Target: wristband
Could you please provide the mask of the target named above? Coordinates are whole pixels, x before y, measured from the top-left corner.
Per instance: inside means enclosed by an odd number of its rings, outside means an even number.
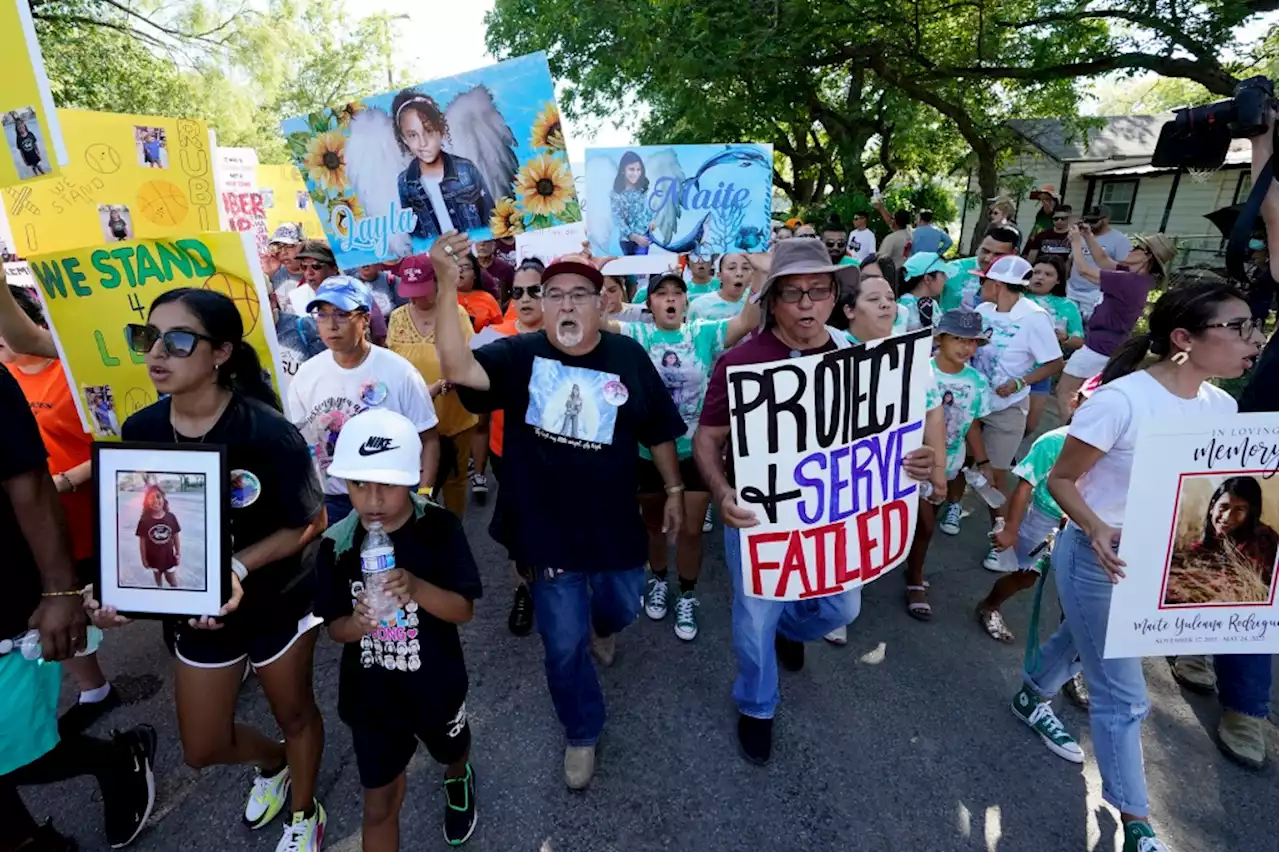
[[[231,563],[231,568],[232,572],[239,580],[244,581],[249,573],[247,567],[238,559],[232,556]]]
[[[1022,377],[1018,377],[1015,381],[1016,385],[1015,392],[1018,392],[1027,387],[1027,383]]]
[[[669,486],[665,486],[665,491],[668,496],[675,496],[685,491],[685,487],[682,483],[677,485]]]
[[[84,589],[75,589],[71,590],[50,592],[42,592],[41,597],[60,597],[83,596],[84,592]]]
[[[989,459],[983,459],[981,460],[976,460],[972,462],[972,466],[976,468],[985,465],[989,464]]]

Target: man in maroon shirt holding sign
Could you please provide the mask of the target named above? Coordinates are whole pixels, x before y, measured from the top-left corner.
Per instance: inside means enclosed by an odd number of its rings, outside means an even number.
[[[852,345],[843,334],[824,325],[835,305],[839,288],[857,288],[858,268],[832,265],[822,245],[816,240],[791,240],[776,244],[771,269],[759,296],[763,310],[762,330],[721,357],[715,366],[694,440],[694,457],[726,525],[725,562],[735,586],[733,610],[733,643],[738,659],[738,673],[733,692],[739,711],[738,738],[744,757],[755,764],[765,764],[771,753],[773,716],[778,702],[777,659],[791,672],[804,667],[804,641],[812,641],[855,620],[860,608],[861,588],[826,596],[791,602],[747,596],[743,591],[741,531],[759,523],[755,509],[740,505],[725,468],[726,447],[730,434],[730,402],[727,375],[728,367],[779,361],[827,352]],[[934,451],[924,446],[905,455],[901,468],[913,479],[928,479],[934,465]],[[848,542],[852,551],[859,543]]]

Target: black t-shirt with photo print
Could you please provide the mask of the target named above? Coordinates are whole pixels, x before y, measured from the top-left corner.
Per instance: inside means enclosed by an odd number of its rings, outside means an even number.
[[[5,548],[4,563],[4,593],[0,595],[0,640],[15,638],[28,630],[28,620],[40,601],[42,585],[36,562],[19,525],[6,489],[0,486],[0,540]],[[4,366],[0,366],[0,485],[20,475],[36,470],[43,472],[47,469],[47,454],[35,419],[20,386]],[[66,548],[70,556],[70,541]]]
[[[687,430],[672,397],[643,347],[633,339],[602,331],[599,344],[586,355],[570,356],[553,347],[544,331],[508,337],[479,348],[474,354],[490,379],[488,392],[456,387],[463,405],[474,413],[504,410],[503,478],[490,531],[519,565],[575,571],[623,570],[643,567],[647,554],[646,533],[636,508],[638,448],[673,441]]]
[[[457,625],[437,618],[412,602],[397,613],[394,625],[383,627],[344,647],[340,670],[338,711],[341,719],[353,727],[376,726],[406,703],[417,713],[437,711],[453,715],[465,698],[468,682]],[[474,601],[483,595],[479,572],[459,520],[447,510],[428,502],[422,515],[389,534],[395,551],[396,567],[440,588]],[[362,582],[360,548],[367,533],[357,521],[352,547],[336,557],[334,540],[323,538],[317,560],[316,615],[329,623],[353,613],[352,583]]]
[[[239,551],[284,528],[303,528],[323,509],[323,495],[311,460],[310,451],[295,427],[276,409],[236,393],[220,418],[202,440],[176,435],[170,419],[171,400],[165,398],[133,414],[122,426],[123,440],[159,443],[200,443],[226,446],[231,481],[225,486],[231,491],[230,526],[233,552]],[[280,594],[312,581],[312,572],[298,553],[256,569],[243,583],[244,599],[235,617],[250,620],[256,613],[269,611]]]

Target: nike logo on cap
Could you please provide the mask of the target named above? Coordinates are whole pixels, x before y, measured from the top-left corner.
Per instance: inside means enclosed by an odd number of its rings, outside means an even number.
[[[358,450],[359,456],[370,456],[379,454],[388,451],[399,449],[399,446],[393,446],[390,438],[370,436]]]

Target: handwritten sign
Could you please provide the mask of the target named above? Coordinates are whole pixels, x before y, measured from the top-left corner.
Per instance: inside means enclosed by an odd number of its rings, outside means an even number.
[[[119,439],[119,424],[136,411],[156,401],[157,394],[149,378],[144,356],[127,347],[126,325],[146,322],[151,302],[160,294],[183,286],[222,292],[232,300],[242,316],[245,339],[254,347],[265,370],[271,373],[278,394],[284,384],[274,324],[264,285],[264,279],[251,234],[213,232],[163,240],[145,240],[91,247],[33,257],[30,262],[63,368],[75,396],[84,428],[100,439]]]
[[[1257,413],[1149,424],[1141,433],[1135,453],[1119,555],[1126,563],[1126,577],[1113,587],[1104,657],[1249,653],[1275,654],[1280,633],[1280,613],[1275,590],[1278,517],[1277,445],[1280,431],[1275,414]]]
[[[69,162],[56,178],[6,187],[3,192],[17,255],[26,256],[146,238],[169,238],[218,229],[219,223],[210,138],[206,122],[175,118],[113,114],[63,109],[56,111],[71,149]]]
[[[839,594],[877,579],[904,560],[916,528],[919,488],[902,470],[902,457],[922,445],[931,340],[928,329],[882,341],[801,358],[729,368],[730,420],[738,503],[754,510],[762,523],[743,532],[743,588],[749,596],[781,600],[795,600]]]
[[[259,187],[257,178],[258,158],[255,149],[218,147],[216,151],[216,181],[219,203],[219,214],[221,230],[252,233],[259,254],[265,254],[268,244],[268,236],[266,210],[262,193]]]

